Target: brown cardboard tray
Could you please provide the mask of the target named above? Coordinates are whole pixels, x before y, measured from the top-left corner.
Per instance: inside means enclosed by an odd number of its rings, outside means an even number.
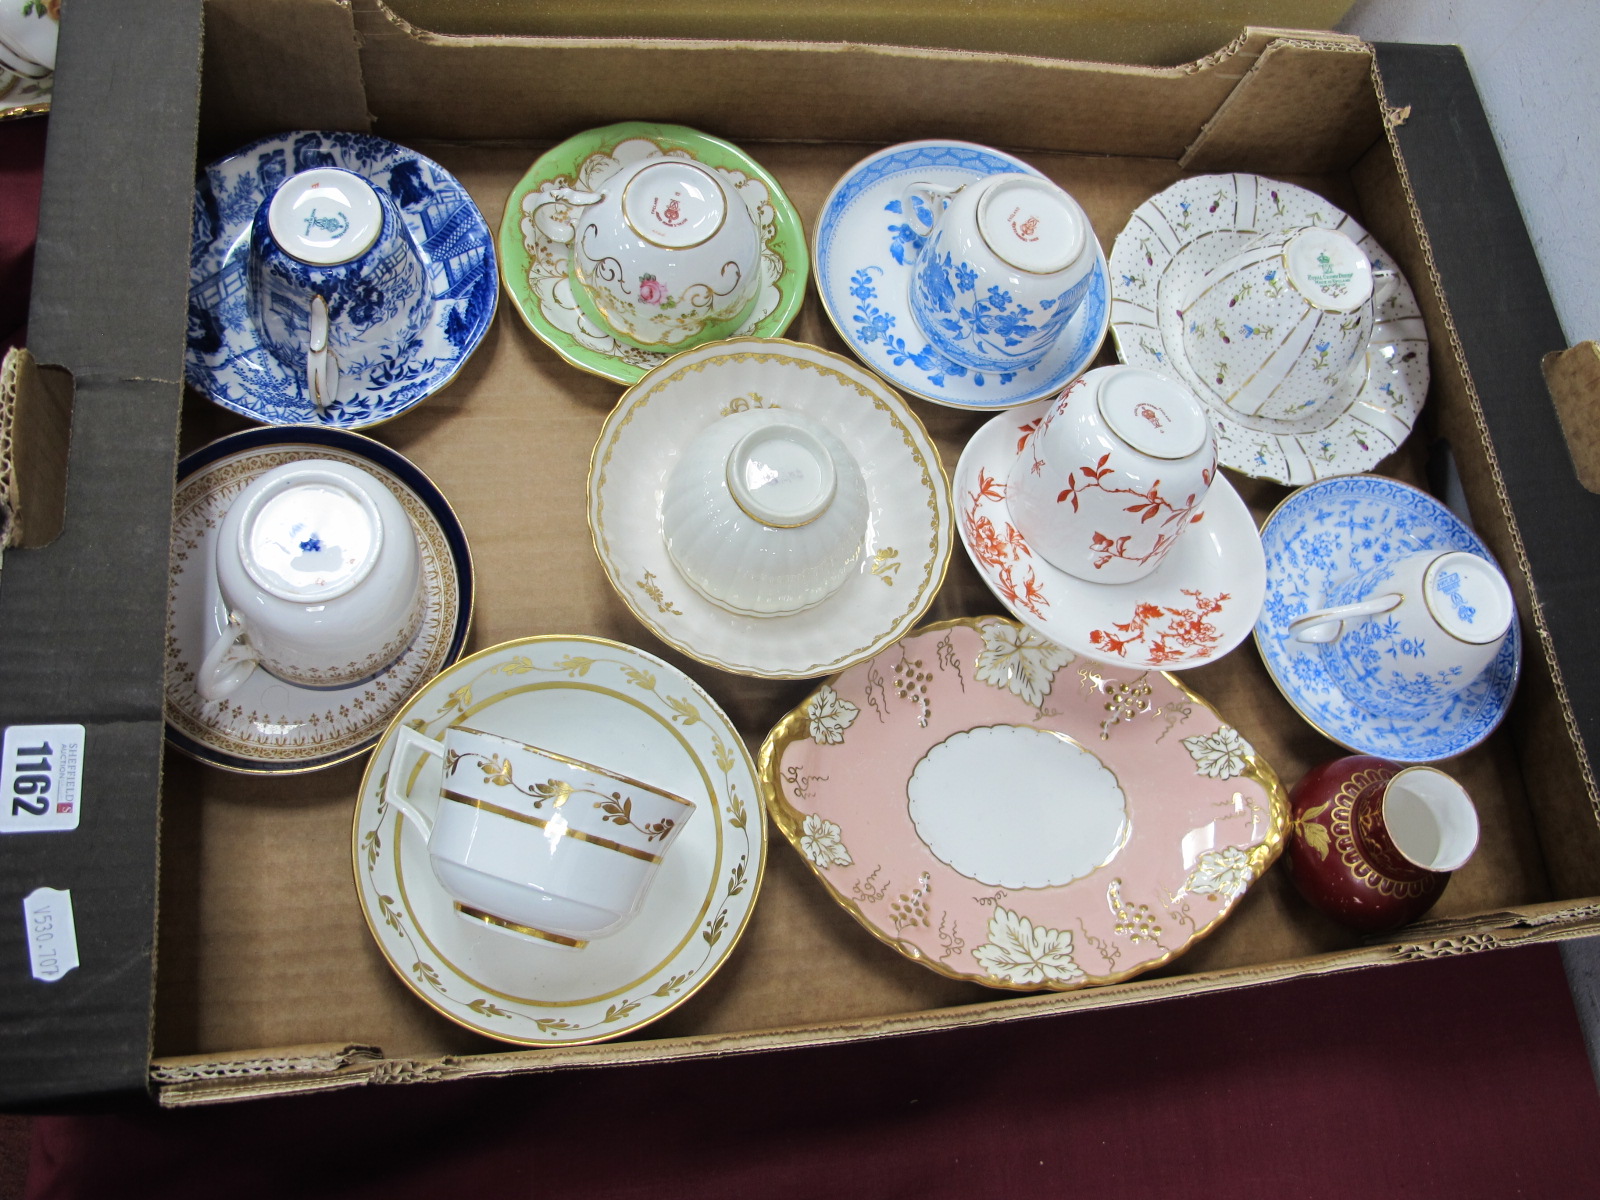
[[[362,762],[277,780],[228,774],[167,752],[161,789],[159,910],[152,1081],[167,1106],[371,1083],[538,1071],[804,1046],[1059,1014],[1600,930],[1600,831],[1584,743],[1531,581],[1527,549],[1472,371],[1400,148],[1425,113],[1391,106],[1373,48],[1343,35],[1252,29],[1209,58],[1180,68],[1144,68],[876,46],[441,37],[411,28],[376,2],[208,0],[202,78],[200,161],[261,135],[292,128],[366,129],[423,151],[458,175],[496,229],[509,191],[543,148],[587,127],[632,118],[682,122],[739,143],[781,181],[810,230],[824,196],[847,167],[881,145],[933,135],[984,142],[1024,156],[1081,200],[1107,250],[1135,206],[1188,173],[1251,170],[1312,188],[1357,216],[1395,256],[1415,287],[1432,335],[1432,392],[1417,434],[1379,470],[1424,485],[1438,439],[1449,442],[1476,526],[1513,578],[1528,654],[1513,718],[1484,745],[1448,765],[1479,803],[1482,847],[1425,922],[1371,944],[1333,926],[1302,902],[1279,867],[1256,885],[1226,923],[1170,966],[1122,985],[1020,997],[941,977],[895,955],[826,898],[792,849],[774,835],[754,919],[720,974],[689,1002],[626,1041],[566,1049],[517,1050],[454,1026],[414,998],[378,953],[353,894],[348,833]],[[416,461],[449,496],[472,541],[479,588],[470,650],[541,632],[593,634],[636,645],[682,667],[724,706],[754,751],[768,728],[814,684],[737,678],[687,660],[651,638],[609,587],[595,557],[584,515],[589,448],[621,388],[572,369],[530,334],[506,300],[484,344],[451,387],[372,434]],[[1249,646],[1184,678],[1237,726],[1288,783],[1338,750],[1294,716]],[[928,621],[996,610],[959,546]],[[913,401],[949,468],[984,416]],[[190,392],[183,402],[179,440],[185,452],[241,425]],[[845,353],[813,292],[788,337]],[[1273,484],[1237,481],[1259,517],[1287,493]]]

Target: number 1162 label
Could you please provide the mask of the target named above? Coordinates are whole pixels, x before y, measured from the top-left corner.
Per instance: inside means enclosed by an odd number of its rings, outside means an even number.
[[[78,827],[81,805],[81,781],[85,728],[82,724],[7,726],[0,750],[0,833],[74,830]]]

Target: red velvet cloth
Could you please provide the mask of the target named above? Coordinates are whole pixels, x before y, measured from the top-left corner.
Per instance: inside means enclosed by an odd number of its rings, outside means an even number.
[[[34,248],[37,231],[45,144],[48,118],[38,117],[0,121],[0,352],[24,342],[31,285]]]
[[[497,1080],[382,1087],[194,1110],[38,1120],[28,1195],[33,1200],[85,1200],[116,1196],[269,1198],[335,1196],[392,1200],[450,1197],[695,1197],[699,1200],[802,1197],[940,1198],[1098,1196],[1203,1198],[1600,1197],[1600,1106],[1557,950],[1544,945],[935,1036],[741,1058]]]

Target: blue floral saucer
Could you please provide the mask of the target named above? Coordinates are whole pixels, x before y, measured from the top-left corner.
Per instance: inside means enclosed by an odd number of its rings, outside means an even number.
[[[1004,410],[1054,394],[1093,364],[1109,325],[1109,275],[1101,251],[1087,298],[1043,360],[1025,371],[1000,373],[975,371],[941,356],[922,336],[912,316],[908,296],[909,274],[924,240],[902,216],[902,196],[907,184],[922,181],[952,187],[989,175],[1012,172],[1041,173],[1015,157],[975,144],[942,140],[905,143],[880,151],[852,167],[828,195],[815,229],[813,259],[818,290],[828,317],[853,352],[876,372],[902,391],[946,406],[972,410]]]
[[[479,343],[494,317],[499,285],[491,232],[467,191],[440,165],[393,142],[359,133],[297,132],[261,140],[206,167],[197,185],[191,256],[187,380],[216,404],[268,425],[321,424],[351,429],[372,425],[399,415],[449,383]],[[308,393],[304,369],[286,365],[265,346],[246,307],[250,225],[261,204],[289,174],[320,166],[344,168],[389,191],[421,256],[432,297],[432,313],[419,336],[402,344],[374,343],[359,360],[343,365],[338,399],[319,414]]]
[[[1458,756],[1480,743],[1496,728],[1509,707],[1520,670],[1522,650],[1519,627],[1514,619],[1502,651],[1488,669],[1436,715],[1425,720],[1400,720],[1370,715],[1346,698],[1326,671],[1318,646],[1297,641],[1287,633],[1292,620],[1320,608],[1331,585],[1391,559],[1425,549],[1462,550],[1493,559],[1483,542],[1441,502],[1409,485],[1376,475],[1351,475],[1317,481],[1289,495],[1268,518],[1261,535],[1266,557],[1266,600],[1254,633],[1257,645],[1275,684],[1294,708],[1326,737],[1348,749],[1403,762],[1430,762]]]

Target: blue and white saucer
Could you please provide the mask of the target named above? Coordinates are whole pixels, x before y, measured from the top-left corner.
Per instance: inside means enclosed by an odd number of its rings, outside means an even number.
[[[1458,756],[1480,743],[1496,728],[1509,707],[1520,670],[1522,649],[1519,627],[1514,619],[1502,650],[1489,668],[1436,715],[1418,721],[1373,716],[1346,698],[1326,671],[1318,646],[1297,641],[1287,632],[1292,621],[1321,607],[1331,586],[1381,563],[1422,550],[1464,550],[1493,560],[1485,544],[1442,503],[1413,487],[1383,476],[1355,475],[1320,480],[1294,492],[1270,515],[1261,533],[1266,559],[1267,581],[1265,604],[1255,630],[1255,640],[1272,679],[1292,706],[1327,738],[1351,750],[1402,762],[1430,762]]]
[[[405,456],[363,435],[336,429],[305,426],[294,428],[252,428],[214,441],[181,461],[175,498],[166,651],[166,737],[180,752],[223,769],[252,774],[289,774],[321,769],[363,753],[378,740],[396,711],[463,653],[473,610],[473,563],[462,525],[438,487]],[[228,698],[208,702],[195,689],[196,669],[228,620],[207,577],[216,562],[213,546],[230,505],[258,476],[282,464],[309,459],[334,460],[372,474],[396,496],[416,532],[423,576],[424,618],[416,638],[396,662],[372,679],[337,688],[300,688],[257,669]]]
[[[1044,359],[1030,369],[1003,373],[974,371],[943,356],[927,343],[911,314],[908,292],[910,272],[924,240],[901,215],[902,195],[908,184],[921,181],[952,187],[995,174],[1021,172],[1043,177],[1039,171],[1011,155],[970,143],[938,140],[904,143],[873,154],[850,169],[829,194],[815,228],[813,259],[818,290],[828,317],[854,354],[901,391],[953,408],[1000,411],[1054,394],[1093,364],[1108,330],[1110,288],[1105,257],[1097,245],[1098,260],[1088,296]]]
[[[268,425],[321,424],[351,429],[372,425],[399,415],[446,385],[460,370],[491,324],[499,292],[492,234],[472,198],[450,173],[429,159],[390,141],[364,134],[307,131],[266,138],[206,167],[197,184],[191,259],[186,379],[216,404]],[[343,364],[337,400],[319,414],[308,393],[304,368],[289,367],[265,347],[247,307],[250,226],[261,204],[286,177],[313,167],[339,167],[359,175],[392,194],[421,258],[434,308],[420,335],[402,344],[374,343],[357,361]]]

